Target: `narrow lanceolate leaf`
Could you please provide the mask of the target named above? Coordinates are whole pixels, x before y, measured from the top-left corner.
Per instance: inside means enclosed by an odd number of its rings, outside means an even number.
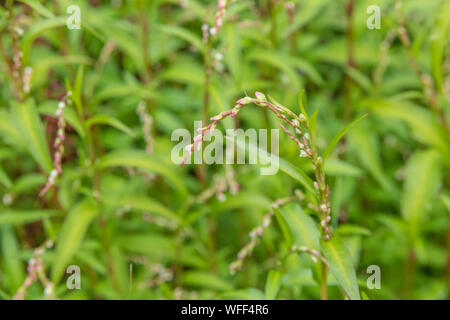
[[[448,38],[450,22],[450,1],[442,1],[440,6],[437,11],[437,13],[434,24],[433,30],[430,37],[430,44],[431,58],[432,72],[436,83],[439,90],[441,91],[443,87],[442,75],[442,71],[443,65],[442,61],[446,42],[448,42]]]
[[[311,140],[312,148],[315,149],[316,149],[317,136],[317,122],[318,110],[315,110],[311,116],[311,117],[309,120],[309,129],[311,136]]]
[[[11,107],[11,116],[14,123],[20,132],[32,157],[38,162],[42,169],[48,172],[52,169],[52,162],[45,137],[44,129],[33,100],[29,99],[24,103],[13,103]]]
[[[397,119],[403,121],[409,125],[413,134],[418,141],[425,143],[438,149],[446,156],[448,157],[449,153],[449,138],[446,134],[435,115],[431,111],[421,107],[407,100],[381,99],[371,99],[364,102],[377,114],[388,119]]]
[[[360,300],[360,294],[355,271],[349,251],[346,248],[342,240],[335,234],[332,239],[327,241],[321,240],[321,244],[323,251],[325,257],[328,261],[330,271],[342,288],[350,300]]]
[[[265,288],[265,298],[269,300],[274,300],[277,296],[278,292],[280,288],[283,274],[281,271],[277,270],[271,270],[268,275]]]
[[[57,214],[57,212],[53,210],[7,210],[9,211],[0,212],[0,225],[5,224],[16,225],[20,225],[29,223],[41,220],[53,216]]]
[[[395,197],[398,192],[395,185],[391,181],[384,173],[380,155],[380,149],[377,137],[375,133],[371,131],[369,127],[361,125],[354,128],[353,134],[348,137],[349,142],[362,164],[371,174],[381,187],[388,191],[385,195]]]
[[[215,275],[209,272],[203,271],[187,271],[183,276],[182,282],[186,286],[198,288],[209,289],[217,291],[225,291],[232,290],[233,286],[230,282]]]
[[[364,115],[355,120],[349,124],[339,131],[329,144],[323,155],[323,159],[325,162],[327,158],[333,149],[334,147],[346,133],[350,130],[360,121],[368,115],[369,114],[364,114]]]
[[[34,24],[30,27],[24,36],[22,43],[23,61],[23,65],[29,65],[32,46],[33,43],[36,38],[46,31],[53,29],[58,27],[65,26],[67,22],[67,19],[64,15],[59,17],[54,17],[44,20],[42,20]]]
[[[98,166],[102,169],[121,166],[126,167],[135,167],[151,171],[164,177],[171,183],[174,188],[178,190],[183,197],[187,197],[187,191],[183,181],[177,173],[176,169],[168,164],[161,158],[154,154],[150,155],[143,151],[131,150],[118,150],[104,156],[100,159]]]
[[[283,229],[288,229],[283,231],[289,246],[293,244],[297,246],[305,246],[311,249],[320,250],[320,233],[312,217],[305,213],[298,204],[291,204],[275,210],[276,216]]]
[[[151,198],[144,195],[136,194],[123,193],[119,194],[112,194],[108,193],[106,194],[102,194],[102,198],[107,205],[121,207],[128,207],[133,210],[143,211],[153,214],[158,215],[179,223],[181,222],[181,218],[168,208],[156,200]]]
[[[408,226],[411,236],[416,236],[420,230],[420,227],[426,218],[426,214],[436,194],[441,182],[441,158],[439,152],[432,150],[426,151],[417,151],[410,159],[407,165],[403,192],[401,198],[401,209],[404,219],[408,222]]]
[[[5,277],[3,278],[9,287],[11,292],[15,292],[20,286],[22,284],[25,277],[22,262],[19,257],[20,253],[20,248],[19,243],[15,235],[12,226],[0,226],[0,249],[1,255],[3,262],[2,266]]]
[[[236,141],[237,147],[242,150],[246,150],[247,146],[250,154],[254,159],[258,158],[260,162],[265,164],[270,163],[267,167],[272,166],[276,166],[275,170],[279,169],[293,178],[299,182],[308,190],[315,194],[315,192],[312,181],[305,172],[300,169],[289,162],[281,158],[274,154],[268,152],[251,143],[245,143],[244,139],[237,138]],[[230,137],[226,136],[227,140],[234,141]],[[267,166],[259,165],[265,168]]]
[[[53,18],[54,16],[54,14],[46,8],[37,0],[18,0],[28,5],[32,8],[37,12],[43,16],[47,18]]]
[[[12,182],[9,177],[6,173],[2,168],[0,165],[0,183],[7,188],[10,188],[12,186]]]
[[[298,104],[301,112],[305,117],[308,122],[309,120],[309,119],[303,103],[303,97],[305,93],[305,92],[304,88],[300,93],[298,97]]]
[[[52,267],[52,281],[56,283],[60,280],[64,272],[80,245],[90,224],[98,212],[95,202],[92,200],[84,200],[73,208],[68,214],[60,231],[56,244],[57,245],[56,254]]]
[[[171,36],[175,36],[187,42],[197,48],[198,50],[203,52],[205,48],[204,47],[203,43],[200,37],[196,34],[184,28],[176,26],[164,25],[159,25],[157,28],[158,30]]]
[[[98,124],[108,125],[117,129],[133,137],[135,136],[134,132],[128,127],[119,120],[108,115],[100,114],[98,114],[88,119],[86,122],[87,127],[89,127],[93,125],[100,125]]]

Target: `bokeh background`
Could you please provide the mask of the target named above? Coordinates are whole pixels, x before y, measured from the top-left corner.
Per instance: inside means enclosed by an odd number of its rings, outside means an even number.
[[[211,31],[217,22],[218,2],[212,0],[6,1],[0,7],[0,184],[0,297],[34,299],[320,299],[319,275],[309,255],[288,253],[293,242],[302,246],[308,233],[297,216],[301,214],[318,223],[309,201],[308,192],[296,178],[282,170],[275,176],[261,176],[257,165],[186,165],[181,169],[171,161],[172,131],[183,127],[193,132],[193,123],[234,107],[236,100],[259,90],[299,114],[299,93],[309,116],[318,109],[317,130],[319,152],[324,150],[337,132],[360,116],[369,113],[337,145],[327,162],[326,173],[331,192],[332,225],[350,253],[363,299],[445,299],[449,293],[449,153],[450,70],[449,39],[450,4],[448,0],[409,1],[355,0],[250,0],[228,1],[221,27]],[[273,219],[262,235],[253,242],[254,250],[233,275],[229,267],[250,238],[249,231],[260,225],[274,200],[304,194],[306,199],[286,206],[280,219]],[[275,117],[257,107],[248,107],[234,120],[225,120],[219,128],[278,128]],[[44,196],[38,196],[54,167],[55,142],[60,124],[55,113],[60,101],[66,101],[62,172]],[[280,157],[298,171],[312,176],[312,165],[298,155],[297,146],[280,131]],[[81,290],[68,289],[66,269],[71,264],[80,267]],[[381,289],[367,288],[367,267],[375,264],[381,269]],[[381,29],[369,29],[367,8],[373,4],[380,8]],[[68,6],[80,6],[80,29],[68,29]],[[327,285],[329,299],[345,298],[336,280],[329,275]]]

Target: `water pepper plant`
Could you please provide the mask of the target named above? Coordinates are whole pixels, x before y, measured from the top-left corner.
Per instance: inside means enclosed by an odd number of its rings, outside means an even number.
[[[310,253],[316,263],[318,258],[323,261],[322,284],[322,298],[327,299],[326,286],[326,269],[331,267],[326,256],[330,256],[332,263],[332,268],[345,293],[348,298],[360,298],[359,291],[353,267],[346,261],[351,260],[340,242],[330,241],[333,235],[329,224],[331,220],[331,209],[329,200],[330,194],[330,189],[326,181],[324,165],[324,159],[318,154],[316,125],[317,111],[309,118],[302,103],[302,94],[299,99],[300,114],[296,114],[270,97],[268,98],[262,93],[256,92],[254,98],[246,97],[239,99],[231,110],[225,111],[215,116],[210,118],[211,124],[197,129],[198,134],[193,137],[194,142],[186,147],[187,152],[180,166],[183,167],[186,161],[201,144],[206,133],[211,135],[221,121],[229,116],[233,118],[237,116],[241,109],[250,105],[255,105],[263,109],[267,109],[279,119],[279,125],[287,135],[297,146],[299,150],[299,157],[310,159],[314,171],[315,179],[313,183],[314,188],[312,202],[307,206],[313,208],[318,218],[318,227],[321,231],[325,254],[324,258],[317,250],[305,247],[297,248],[296,244],[290,250]],[[256,236],[262,237],[263,229],[268,226],[273,215],[271,210],[263,219],[262,225],[249,233],[253,240],[237,253],[238,260],[230,265],[230,271],[233,272],[242,265],[242,259],[251,254],[256,244]],[[367,115],[365,114],[340,131],[327,148],[324,155],[325,159],[347,131]],[[279,199],[273,206],[277,208],[288,200]],[[342,269],[345,264],[350,270]]]

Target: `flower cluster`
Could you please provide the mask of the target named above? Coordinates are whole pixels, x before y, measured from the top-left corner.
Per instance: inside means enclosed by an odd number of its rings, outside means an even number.
[[[66,125],[63,113],[64,108],[72,103],[70,98],[72,94],[70,90],[59,103],[56,113],[58,120],[57,135],[53,145],[55,149],[53,162],[54,168],[50,173],[46,184],[38,196],[44,196],[49,189],[55,184],[56,178],[62,174],[62,160],[64,153],[65,129]]]
[[[214,18],[215,22],[215,25],[210,30],[211,35],[214,36],[218,33],[220,29],[223,24],[223,20],[226,14],[227,2],[227,0],[218,0],[218,10]]]
[[[45,289],[44,294],[46,298],[55,299],[56,297],[54,293],[54,284],[47,278],[42,257],[45,252],[45,250],[53,247],[53,241],[49,240],[42,245],[34,250],[33,256],[28,262],[27,272],[27,276],[23,284],[16,293],[13,298],[15,300],[24,300],[28,289],[33,283],[39,279]]]
[[[327,240],[331,238],[331,233],[330,229],[328,225],[331,220],[331,209],[329,199],[330,192],[329,187],[330,186],[326,185],[326,190],[316,210],[318,213],[321,220],[320,223],[324,236],[324,239]],[[320,194],[320,188],[319,184],[315,181],[314,183],[314,187]]]
[[[141,289],[153,288],[158,286],[164,283],[172,281],[174,277],[173,271],[167,268],[163,265],[158,263],[155,264],[150,262],[147,257],[139,256],[134,256],[130,258],[134,263],[139,264],[145,266],[149,278],[140,284]]]
[[[252,104],[260,107],[269,109],[275,116],[281,120],[280,126],[290,139],[295,142],[300,150],[299,157],[310,159],[314,168],[316,181],[314,183],[318,200],[318,204],[314,208],[317,212],[320,219],[320,224],[324,239],[327,240],[331,238],[332,234],[328,224],[331,220],[331,212],[329,200],[330,191],[328,185],[326,184],[322,158],[318,154],[316,148],[313,149],[310,135],[307,131],[309,130],[309,121],[303,113],[299,115],[295,114],[289,109],[276,102],[272,99],[268,100],[264,94],[256,92],[254,98],[248,96],[238,100],[235,106],[230,110],[222,112],[215,116],[210,118],[211,123],[205,127],[197,129],[198,133],[194,138],[193,143],[185,147],[187,152],[180,166],[182,167],[195,150],[200,150],[203,139],[206,134],[212,134],[219,122],[229,116],[235,117],[243,107]],[[288,127],[294,130],[296,135],[288,129]]]
[[[250,256],[258,243],[258,239],[262,237],[264,230],[265,229],[270,226],[272,219],[274,215],[274,210],[288,203],[297,199],[298,194],[296,198],[295,196],[276,200],[272,205],[272,210],[264,216],[260,225],[256,227],[251,231],[249,235],[251,239],[237,254],[237,260],[229,265],[229,270],[231,274],[234,274],[236,271],[241,269],[245,258]]]
[[[137,111],[137,113],[141,122],[143,126],[143,131],[144,139],[146,143],[146,152],[150,154],[153,152],[153,148],[154,144],[153,139],[151,133],[153,123],[153,119],[149,114],[147,111],[147,106],[145,102],[141,101],[138,106]]]
[[[329,266],[328,260],[317,251],[318,250],[308,248],[308,247],[303,246],[299,247],[295,245],[294,244],[291,248],[291,252],[306,253],[311,255],[311,258],[314,263],[317,263],[319,259],[320,260],[325,263],[325,265]]]
[[[220,30],[223,24],[223,20],[225,17],[227,11],[228,1],[229,0],[218,0],[218,5],[217,7],[218,9],[214,17],[214,26],[210,28],[207,23],[206,23],[202,25],[203,43],[207,43],[210,35],[214,38],[216,37]]]
[[[214,182],[212,187],[205,190],[196,197],[195,202],[200,203],[204,203],[210,199],[215,196],[221,203],[226,200],[225,192],[229,191],[233,195],[237,193],[240,188],[239,184],[235,181],[234,176],[234,172],[229,168],[224,176],[219,176],[221,177],[215,176],[214,178]]]

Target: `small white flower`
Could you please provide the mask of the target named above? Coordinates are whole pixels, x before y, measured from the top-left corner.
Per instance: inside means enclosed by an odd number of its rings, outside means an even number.
[[[300,121],[303,122],[307,119],[306,118],[303,113],[299,115]]]
[[[16,29],[16,33],[20,36],[22,36],[24,34],[24,30],[22,28],[18,27]]]
[[[4,195],[2,200],[4,205],[7,206],[11,205],[13,201],[13,197],[12,194],[8,193]]]
[[[58,105],[59,110],[60,109],[63,109],[65,106],[65,102],[61,101],[60,101]]]
[[[210,34],[214,36],[215,35],[217,34],[217,29],[215,27],[211,27],[213,28],[210,28]]]
[[[320,208],[321,208],[322,211],[326,211],[327,210],[327,206],[325,204],[321,204]]]
[[[304,136],[306,140],[308,140],[310,136],[309,135],[308,133],[305,133]]]
[[[219,51],[217,54],[216,52],[215,59],[218,61],[222,61],[223,60],[223,56]]]
[[[57,176],[58,174],[56,169],[54,169],[50,172],[49,179],[50,180],[54,180]]]
[[[300,154],[299,156],[303,158],[303,157],[307,157],[307,153],[303,150],[302,151],[301,149]]]
[[[292,121],[294,125],[299,126],[299,121],[297,119],[293,119],[293,121]]]
[[[51,296],[49,295],[53,294],[53,285],[52,283],[50,284],[45,287],[44,294],[46,296]]]

